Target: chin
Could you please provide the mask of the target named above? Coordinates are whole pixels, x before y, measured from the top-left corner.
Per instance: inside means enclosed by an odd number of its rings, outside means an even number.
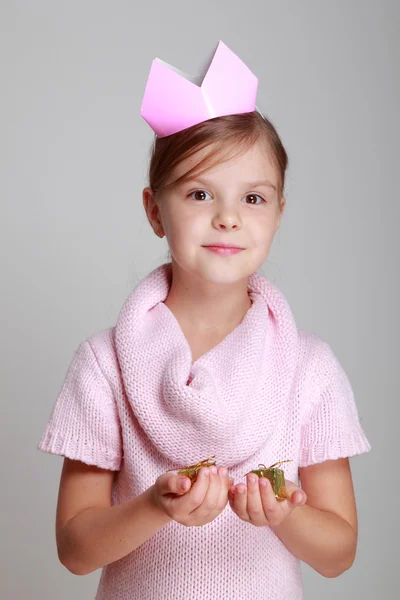
[[[206,264],[202,264],[197,271],[200,276],[209,282],[217,284],[233,284],[240,280],[247,278],[259,268],[259,264],[253,264],[254,261],[247,260],[235,261],[236,256],[228,258],[218,256],[219,260],[212,260]]]
[[[184,271],[195,278],[200,278],[205,281],[217,284],[232,284],[248,277],[259,269],[263,264],[266,257],[264,254],[256,256],[248,250],[244,250],[243,256],[237,255],[226,257],[210,254],[210,256],[191,256],[187,254],[183,256],[172,255],[172,260],[179,269]]]

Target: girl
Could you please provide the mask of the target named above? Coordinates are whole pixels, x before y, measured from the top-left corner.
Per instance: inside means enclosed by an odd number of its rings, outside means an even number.
[[[245,599],[294,600],[302,598],[301,560],[326,577],[336,577],[352,566],[357,546],[357,518],[349,457],[371,450],[361,425],[349,380],[329,345],[314,334],[297,328],[289,305],[277,287],[257,272],[267,257],[285,207],[284,187],[288,157],[274,126],[251,105],[233,107],[209,118],[194,112],[178,124],[176,104],[168,102],[167,86],[151,119],[143,103],[142,113],[156,132],[149,170],[149,185],[143,191],[143,205],[154,234],[167,239],[172,261],[153,270],[133,291],[124,304],[115,326],[91,336],[78,346],[39,446],[40,450],[64,456],[56,518],[56,535],[59,560],[73,573],[81,575],[103,568],[96,600],[184,600]],[[287,499],[279,502],[268,479],[251,473],[261,463],[268,466],[280,460],[291,460],[284,465]],[[217,466],[201,468],[194,483],[176,470],[215,455]],[[210,68],[229,78],[217,52]],[[239,70],[247,67],[237,59],[234,81],[240,81]],[[250,87],[238,86],[237,95]],[[183,98],[181,106],[193,106]],[[181,97],[172,86],[175,99]]]

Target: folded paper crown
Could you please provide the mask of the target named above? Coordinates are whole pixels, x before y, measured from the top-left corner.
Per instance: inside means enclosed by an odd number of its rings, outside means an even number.
[[[174,67],[157,58],[153,60],[147,82],[141,108],[141,115],[159,137],[165,137],[202,122],[220,116],[250,112],[254,111],[258,84],[258,79],[243,62],[221,40],[218,44],[207,71],[198,78],[192,78]]]

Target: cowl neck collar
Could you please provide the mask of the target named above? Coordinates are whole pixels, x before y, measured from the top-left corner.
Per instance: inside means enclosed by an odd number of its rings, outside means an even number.
[[[143,431],[157,450],[177,465],[191,464],[215,454],[217,462],[229,467],[242,462],[259,450],[273,433],[290,398],[293,376],[297,361],[298,334],[295,321],[285,297],[267,278],[255,272],[248,278],[248,292],[252,303],[240,324],[219,343],[193,362],[191,350],[177,319],[164,302],[168,295],[171,283],[171,263],[165,263],[154,270],[137,285],[124,304],[118,318],[115,330],[116,350],[126,395],[133,411]]]

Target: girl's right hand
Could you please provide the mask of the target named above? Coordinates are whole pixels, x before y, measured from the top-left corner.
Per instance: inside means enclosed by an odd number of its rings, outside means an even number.
[[[189,477],[183,477],[175,473],[165,473],[158,477],[154,485],[150,488],[152,502],[163,510],[169,517],[185,526],[199,526],[207,524],[216,518],[225,507],[228,501],[228,492],[233,479],[229,478],[226,467],[213,467],[202,467],[199,471],[196,481],[192,486]]]

